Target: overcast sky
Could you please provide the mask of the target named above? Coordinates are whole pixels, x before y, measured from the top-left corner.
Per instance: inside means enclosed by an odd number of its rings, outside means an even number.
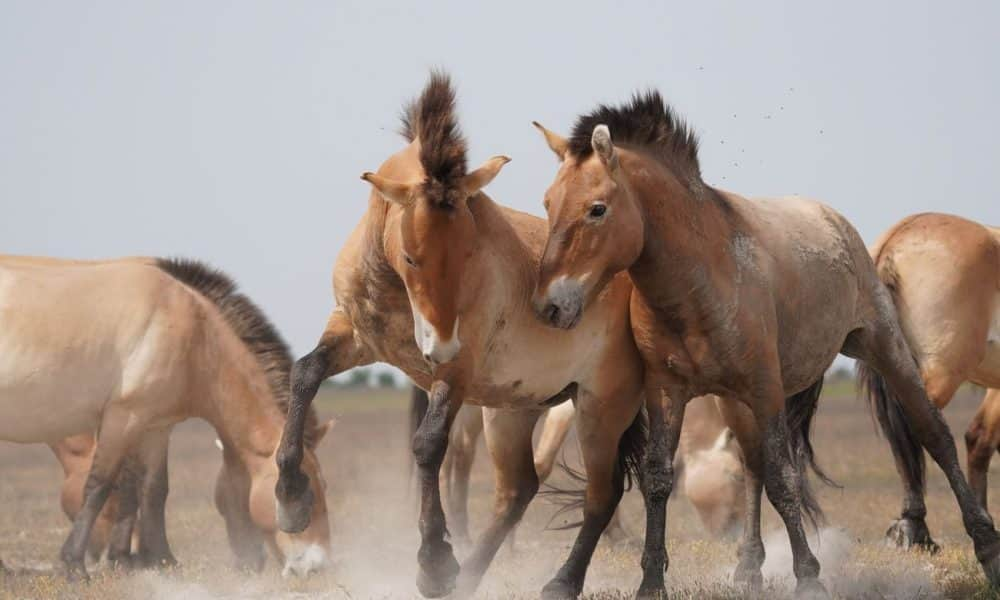
[[[431,67],[445,68],[454,76],[472,165],[499,152],[514,158],[487,191],[498,201],[542,216],[541,197],[556,171],[555,160],[530,124],[533,119],[566,133],[577,115],[600,102],[619,102],[638,89],[656,87],[700,134],[702,171],[707,183],[747,195],[803,194],[821,199],[847,215],[868,242],[908,213],[943,210],[1000,226],[1000,118],[999,2],[688,2],[684,3],[498,2],[413,3],[345,2],[61,2],[4,0],[0,8],[0,252],[86,258],[128,255],[180,255],[205,259],[235,276],[285,333],[299,356],[313,347],[332,306],[330,275],[335,256],[365,209],[369,188],[357,178],[402,146],[396,131],[401,104],[420,91]]]

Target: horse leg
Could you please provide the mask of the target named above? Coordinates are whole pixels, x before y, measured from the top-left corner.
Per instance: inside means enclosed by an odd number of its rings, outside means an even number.
[[[474,592],[502,543],[520,520],[539,487],[532,452],[532,432],[541,411],[518,411],[484,408],[482,412],[485,425],[485,436],[495,475],[494,509],[491,523],[478,540],[472,553],[462,566],[458,588],[458,597],[470,597]]]
[[[988,470],[993,454],[1000,446],[1000,389],[989,389],[965,436],[967,451],[968,478],[971,486],[981,506],[988,511],[987,482]]]
[[[581,593],[589,563],[602,533],[611,519],[624,492],[624,459],[637,459],[637,456],[619,456],[622,450],[634,443],[641,444],[640,415],[626,409],[624,403],[595,398],[588,393],[582,393],[577,400],[576,422],[587,478],[584,502],[583,522],[569,556],[554,578],[545,585],[542,591],[542,598],[547,600],[577,597]]]
[[[451,546],[444,538],[447,532],[446,523],[440,495],[440,468],[447,450],[450,428],[462,401],[460,390],[452,391],[449,384],[437,380],[430,389],[428,410],[413,439],[413,450],[417,465],[421,496],[419,526],[421,537],[421,544],[418,554],[419,571],[416,584],[422,595],[429,598],[439,598],[453,591],[459,567]]]
[[[853,332],[847,341],[851,353],[869,364],[887,381],[889,393],[902,408],[908,424],[917,439],[946,475],[960,508],[965,529],[973,541],[976,555],[992,585],[1000,585],[1000,539],[986,510],[980,506],[961,470],[953,437],[939,410],[933,405],[926,392],[915,362],[898,325],[890,300],[884,292],[882,313],[871,327]]]
[[[130,454],[125,460],[118,477],[118,483],[113,497],[108,500],[102,512],[101,518],[109,511],[113,500],[117,500],[112,520],[112,525],[108,540],[108,560],[111,564],[125,568],[133,567],[132,554],[132,541],[139,505],[139,485],[142,475],[142,466],[137,456]],[[96,529],[91,534],[92,539],[96,532]]]
[[[261,572],[267,559],[267,555],[262,534],[253,522],[249,507],[249,499],[251,487],[250,474],[232,449],[225,447],[223,451],[224,464],[216,480],[214,497],[217,510],[224,519],[228,542],[235,558],[234,565],[237,570],[244,571]]]
[[[534,459],[535,469],[539,483],[544,483],[552,472],[558,453],[564,442],[571,427],[575,412],[573,403],[569,400],[547,410],[545,414],[542,426],[542,430]]]
[[[769,409],[757,415],[758,426],[763,432],[764,486],[769,500],[784,522],[789,538],[793,556],[793,571],[797,580],[796,597],[827,597],[826,589],[818,581],[820,565],[809,547],[802,521],[803,501],[801,490],[805,474],[801,472],[790,454],[790,436],[784,407],[785,401],[780,385],[776,385],[773,393],[769,399]]]
[[[148,432],[144,436],[139,449],[144,467],[140,499],[139,542],[138,554],[141,564],[146,567],[156,567],[175,566],[177,562],[170,549],[166,534],[165,513],[165,505],[169,489],[168,474],[168,448],[170,427]]]
[[[734,574],[736,583],[746,587],[752,593],[758,593],[762,586],[761,568],[765,559],[765,550],[761,537],[761,499],[763,488],[764,462],[760,431],[751,411],[744,405],[738,401],[719,398],[718,405],[728,427],[733,431],[742,452],[744,471],[745,497],[745,511],[742,537],[738,550],[739,561]]]
[[[310,520],[313,499],[308,478],[300,468],[304,453],[304,430],[309,408],[323,380],[347,369],[370,362],[366,349],[360,346],[354,335],[354,329],[347,315],[339,310],[334,310],[319,343],[314,350],[296,362],[291,371],[291,387],[292,395],[282,436],[276,456],[279,472],[275,490],[276,504],[276,518],[279,529],[287,533],[299,533],[305,530]]]
[[[643,554],[641,560],[643,576],[638,592],[638,598],[665,596],[664,576],[669,564],[665,546],[666,526],[666,506],[674,484],[674,461],[682,427],[686,405],[689,398],[678,390],[670,392],[671,396],[665,396],[661,385],[652,381],[652,377],[647,374],[648,381],[645,390],[645,399],[649,424],[649,440],[642,466],[642,490],[646,507],[647,520]]]
[[[478,440],[483,430],[483,412],[481,408],[473,406],[466,406],[459,410],[457,426],[453,426],[452,440],[442,469],[448,482],[447,493],[449,509],[448,515],[453,540],[468,544],[470,538],[468,523],[468,492],[472,467],[474,462]]]
[[[102,420],[96,449],[84,489],[84,500],[82,508],[74,521],[70,533],[61,549],[60,556],[69,579],[78,577],[87,578],[84,561],[90,533],[113,487],[126,453],[132,444],[135,436],[135,427],[129,423],[130,415],[111,407],[106,410]]]

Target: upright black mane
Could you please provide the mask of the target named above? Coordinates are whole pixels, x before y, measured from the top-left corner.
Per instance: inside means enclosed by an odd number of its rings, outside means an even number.
[[[620,106],[599,105],[594,111],[578,118],[569,140],[569,153],[580,159],[586,159],[593,151],[591,141],[594,128],[602,123],[608,126],[613,142],[617,145],[632,146],[645,151],[662,162],[687,184],[697,186],[702,184],[698,159],[698,142],[695,135],[664,101],[658,91],[652,90],[634,94],[630,101]]]
[[[401,133],[409,141],[420,140],[420,161],[427,177],[424,183],[425,196],[437,206],[444,208],[452,207],[460,199],[456,196],[460,191],[458,185],[467,172],[467,143],[460,130],[455,112],[456,99],[449,76],[443,72],[435,71],[420,96],[405,107],[403,112]]]
[[[173,258],[169,259],[157,258],[156,266],[174,278],[197,291],[216,306],[228,325],[255,357],[266,375],[274,398],[283,414],[287,414],[290,398],[290,373],[293,361],[289,347],[273,325],[260,309],[247,296],[240,292],[236,283],[225,273],[196,260]],[[305,437],[307,446],[314,447],[319,424],[315,409],[311,407],[307,416]]]

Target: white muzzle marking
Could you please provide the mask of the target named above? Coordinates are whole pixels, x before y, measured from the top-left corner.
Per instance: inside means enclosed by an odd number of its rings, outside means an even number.
[[[415,341],[424,358],[433,365],[439,365],[451,361],[459,352],[461,345],[458,334],[459,318],[456,318],[451,335],[446,339],[442,339],[438,332],[419,311],[413,308]]]

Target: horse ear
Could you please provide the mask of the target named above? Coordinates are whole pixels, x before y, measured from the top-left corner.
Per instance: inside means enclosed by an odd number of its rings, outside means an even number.
[[[538,129],[543,135],[549,147],[561,162],[565,160],[569,144],[567,139],[549,130],[536,121],[532,121],[532,125]]]
[[[718,451],[726,450],[734,439],[736,434],[728,427],[721,432],[713,446],[713,450]]]
[[[600,124],[594,128],[591,141],[594,151],[598,155],[609,171],[613,171],[617,169],[618,163],[617,153],[612,142],[609,128],[604,124]]]
[[[326,422],[318,427],[316,434],[316,445],[318,446],[322,441],[327,434],[333,429],[336,424],[336,418],[331,418]]]
[[[498,174],[504,165],[508,163],[511,159],[505,156],[496,156],[489,159],[485,162],[480,167],[464,176],[462,183],[463,190],[470,196],[476,193],[490,183]]]
[[[372,172],[366,172],[361,175],[361,179],[370,183],[385,199],[403,206],[407,206],[413,203],[414,199],[413,193],[417,187],[416,184],[397,182]]]

